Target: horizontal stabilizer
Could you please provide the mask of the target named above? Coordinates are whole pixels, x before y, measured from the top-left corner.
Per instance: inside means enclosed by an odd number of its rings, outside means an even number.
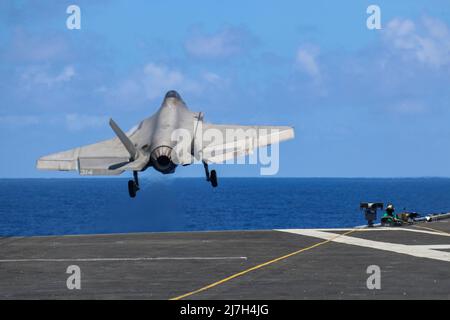
[[[114,119],[110,119],[109,123],[111,127],[119,139],[125,147],[129,153],[132,161],[136,159],[137,154],[137,150],[133,143],[127,136],[113,120]]]

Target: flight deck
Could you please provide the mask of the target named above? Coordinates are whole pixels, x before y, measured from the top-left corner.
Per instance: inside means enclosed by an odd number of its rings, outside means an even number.
[[[7,299],[450,299],[450,219],[427,223],[419,223],[406,227],[346,229],[290,229],[286,230],[152,233],[28,237],[6,237],[0,239],[0,299]],[[67,272],[68,266],[79,266],[80,289],[68,289],[67,282],[71,274]],[[370,265],[380,269],[379,288],[368,288],[368,278],[372,275]]]

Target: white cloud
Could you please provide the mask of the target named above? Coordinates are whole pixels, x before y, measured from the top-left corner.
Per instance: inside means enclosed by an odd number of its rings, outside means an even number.
[[[34,33],[27,32],[22,28],[16,28],[12,33],[11,40],[6,49],[4,56],[7,60],[23,62],[40,63],[49,62],[47,61],[63,60],[70,56],[69,46],[66,38],[63,36],[55,34],[45,34],[45,36],[39,36]]]
[[[397,113],[408,115],[416,115],[426,113],[428,110],[427,106],[422,103],[423,102],[413,100],[411,99],[405,99],[391,105],[391,111],[393,111]]]
[[[395,52],[400,54],[403,59],[409,60],[413,59],[421,63],[434,67],[441,67],[446,65],[450,65],[450,33],[447,25],[443,22],[437,19],[429,17],[424,17],[418,24],[409,19],[395,18],[388,23],[384,33],[384,40]]]
[[[222,87],[227,86],[230,84],[230,80],[228,79],[226,79],[217,74],[213,72],[204,72],[202,75],[202,79],[208,83],[209,84]]]
[[[36,116],[28,115],[23,115],[19,116],[15,115],[9,115],[5,116],[0,116],[0,125],[5,126],[16,127],[20,127],[39,124],[41,121],[40,117]]]
[[[49,72],[47,67],[35,66],[31,66],[26,69],[21,75],[21,80],[26,84],[30,85],[34,84],[41,85],[45,85],[49,87],[62,83],[70,81],[75,75],[75,68],[70,65],[64,67],[61,71],[55,74],[52,74]]]
[[[71,131],[81,131],[87,129],[93,129],[108,125],[109,118],[106,116],[72,113],[69,114],[51,115],[10,115],[0,116],[0,125],[15,128],[35,126],[61,126]]]
[[[150,100],[161,97],[161,93],[175,88],[188,92],[196,92],[200,90],[200,84],[184,75],[181,71],[170,68],[164,65],[160,65],[152,63],[148,63],[143,69],[143,75],[141,79],[141,84],[146,96]]]
[[[196,30],[193,35],[185,41],[185,48],[188,53],[189,54],[195,57],[204,58],[224,58],[236,55],[242,53],[250,45],[255,42],[254,40],[245,29],[228,27],[223,29],[218,32],[211,34],[205,34]]]
[[[190,76],[180,70],[169,67],[163,64],[149,63],[112,88],[102,87],[96,91],[107,95],[114,99],[114,101],[140,103],[151,100],[162,99],[164,93],[172,89],[180,91],[181,93],[200,94],[211,88],[220,88],[229,83],[217,74],[209,71],[203,72],[197,75]]]
[[[67,128],[71,131],[81,131],[87,129],[102,127],[107,125],[108,121],[108,117],[106,116],[89,115],[72,113],[74,114],[69,114],[65,115],[65,123]]]
[[[307,74],[311,77],[317,80],[320,78],[321,74],[319,65],[318,60],[319,51],[318,47],[312,46],[305,46],[297,49],[296,60],[296,65],[299,69]]]

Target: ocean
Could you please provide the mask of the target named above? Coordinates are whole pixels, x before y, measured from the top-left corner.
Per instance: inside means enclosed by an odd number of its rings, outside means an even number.
[[[450,211],[450,178],[436,178],[375,179],[367,178],[220,178],[218,188],[214,189],[202,178],[192,178],[150,179],[144,177],[141,181],[141,189],[135,199],[128,198],[127,179],[100,179],[90,178],[68,179],[0,179],[0,236],[58,235],[107,233],[224,230],[253,230],[257,229],[350,227],[366,224],[358,205],[362,201],[393,203],[397,212],[404,210],[416,211],[422,214]]]

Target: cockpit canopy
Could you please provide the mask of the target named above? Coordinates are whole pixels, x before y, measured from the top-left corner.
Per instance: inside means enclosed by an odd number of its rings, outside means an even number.
[[[171,90],[167,92],[165,96],[165,99],[170,98],[175,98],[179,100],[182,100],[181,97],[178,92],[174,90]]]
[[[166,105],[167,106],[172,106],[176,107],[178,106],[182,106],[186,107],[186,105],[185,103],[178,92],[174,90],[171,90],[167,92],[162,103],[162,106]]]

